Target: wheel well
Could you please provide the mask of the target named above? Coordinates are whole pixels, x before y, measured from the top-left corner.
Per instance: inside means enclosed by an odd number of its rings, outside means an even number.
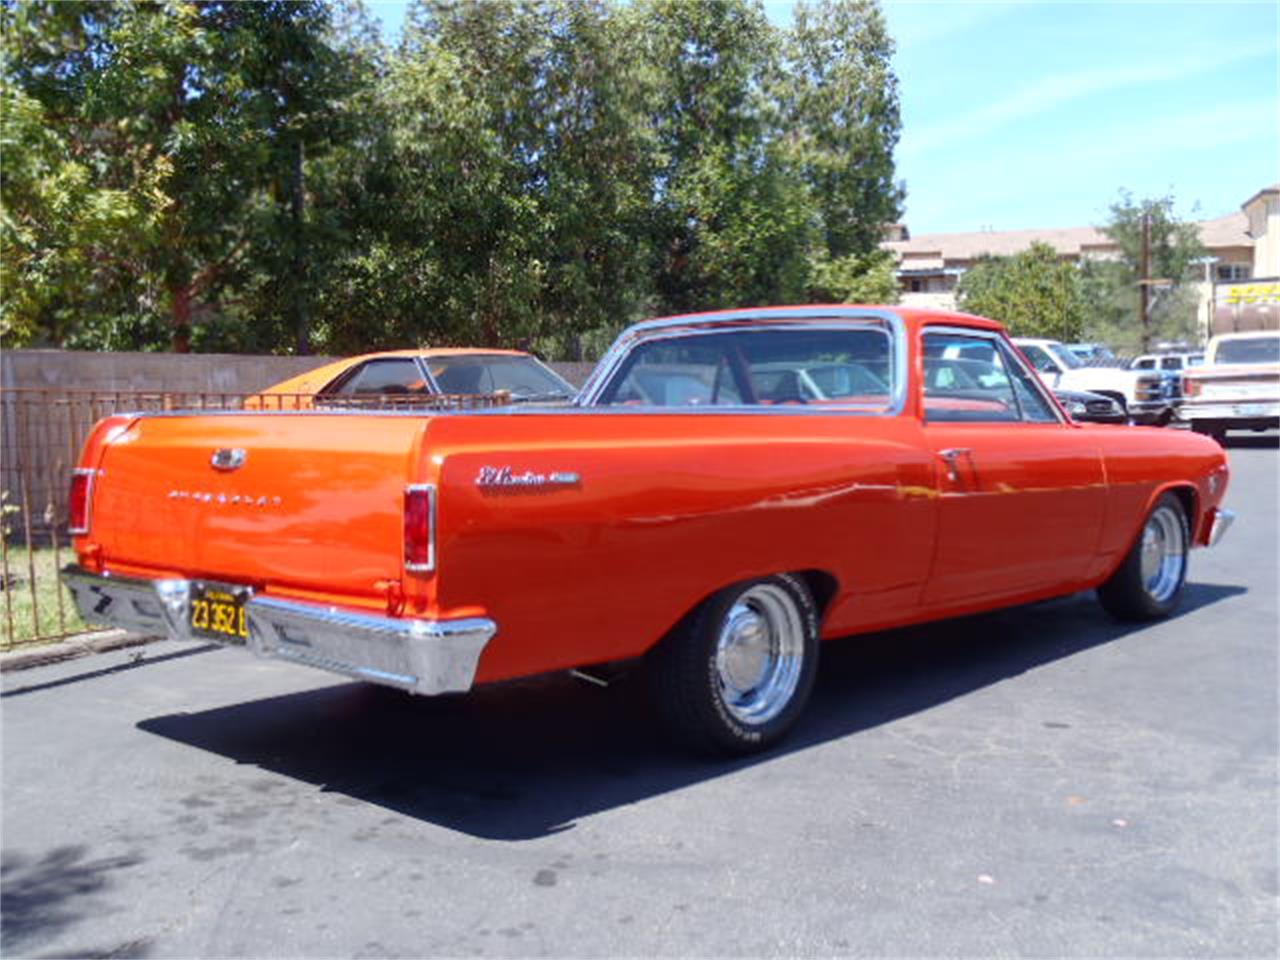
[[[1197,492],[1194,488],[1184,485],[1170,488],[1166,491],[1175,495],[1179,500],[1184,510],[1189,528],[1190,535],[1193,539],[1197,533],[1198,521],[1198,499]]]
[[[836,595],[838,584],[836,578],[826,571],[814,569],[790,571],[779,571],[779,573],[788,573],[801,580],[810,593],[816,607],[819,621],[823,619],[829,605]],[[654,645],[660,644],[683,627],[697,612],[700,607],[717,594],[717,590],[703,598],[683,615]],[[733,585],[727,583],[721,590]]]
[[[809,590],[818,611],[819,619],[823,617],[838,588],[838,582],[834,576],[822,570],[811,569],[795,571],[795,575],[801,579]]]

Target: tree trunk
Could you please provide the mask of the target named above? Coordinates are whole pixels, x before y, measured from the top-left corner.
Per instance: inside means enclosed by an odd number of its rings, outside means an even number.
[[[296,335],[296,351],[299,356],[310,355],[309,322],[307,270],[304,228],[304,149],[300,138],[295,148],[292,176],[291,207],[293,234],[293,248],[294,316]]]
[[[191,290],[189,285],[176,286],[170,290],[172,306],[172,348],[175,353],[190,353],[191,307]]]

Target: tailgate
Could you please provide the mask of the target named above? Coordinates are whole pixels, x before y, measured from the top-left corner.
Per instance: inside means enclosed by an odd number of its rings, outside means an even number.
[[[1280,365],[1245,365],[1241,364],[1197,368],[1184,373],[1184,391],[1187,396],[1208,400],[1271,400],[1280,399]]]
[[[296,414],[166,415],[141,418],[104,449],[95,486],[89,540],[101,545],[103,561],[259,586],[278,585],[326,593],[369,597],[379,594],[378,582],[401,577],[404,491],[428,420],[421,417],[313,413]]]

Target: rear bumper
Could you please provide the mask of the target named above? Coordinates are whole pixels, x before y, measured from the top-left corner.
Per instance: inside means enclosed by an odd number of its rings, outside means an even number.
[[[480,655],[498,627],[488,619],[427,620],[378,616],[309,603],[258,596],[250,597],[245,604],[248,638],[243,644],[194,633],[189,626],[190,580],[145,580],[93,574],[73,565],[61,573],[85,622],[111,625],[134,632],[247,647],[259,656],[293,662],[359,679],[427,695],[465,691],[471,688]]]
[[[1209,421],[1221,424],[1235,424],[1251,426],[1255,424],[1276,425],[1280,420],[1280,401],[1265,399],[1254,400],[1244,399],[1224,401],[1208,400],[1194,400],[1185,402],[1180,411],[1181,417],[1193,423],[1200,421]]]

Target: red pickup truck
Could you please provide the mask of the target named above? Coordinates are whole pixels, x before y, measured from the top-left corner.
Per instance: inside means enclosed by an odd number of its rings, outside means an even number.
[[[1165,616],[1178,603],[1191,546],[1213,544],[1228,526],[1226,458],[1215,442],[1188,432],[1073,424],[994,321],[962,315],[882,307],[818,306],[734,311],[649,321],[624,332],[572,406],[443,411],[314,410],[122,415],[102,420],[87,443],[71,485],[77,564],[64,573],[85,620],[221,644],[427,695],[530,674],[644,658],[661,715],[678,736],[703,748],[742,753],[774,743],[796,720],[810,691],[822,640],[1097,588],[1106,609],[1127,619]]]

